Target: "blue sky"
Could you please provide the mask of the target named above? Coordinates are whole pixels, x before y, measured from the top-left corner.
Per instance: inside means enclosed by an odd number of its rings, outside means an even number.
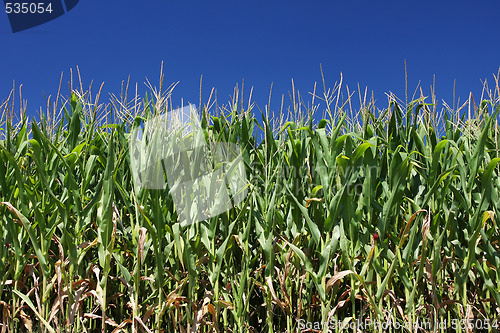
[[[292,78],[303,96],[312,91],[314,82],[321,82],[320,63],[329,87],[343,75],[345,84],[357,92],[357,85],[374,92],[379,109],[388,105],[384,93],[392,91],[404,100],[404,60],[407,62],[409,91],[413,92],[419,80],[427,96],[435,74],[437,96],[452,103],[453,85],[456,79],[456,95],[464,100],[470,90],[477,96],[481,90],[481,80],[487,79],[491,83],[500,66],[500,1],[331,1],[322,0],[300,1],[179,1],[80,0],[79,4],[67,14],[40,26],[12,34],[6,13],[0,12],[0,102],[6,98],[14,82],[23,85],[23,97],[28,100],[28,110],[31,115],[44,103],[44,95],[56,95],[61,71],[64,75],[63,93],[68,94],[69,69],[79,66],[85,86],[94,80],[94,89],[104,81],[105,92],[120,93],[120,83],[130,75],[132,83],[138,82],[143,92],[146,77],[155,85],[158,81],[160,66],[164,60],[165,83],[180,82],[174,92],[174,102],[186,101],[198,104],[200,75],[203,75],[203,93],[205,101],[212,87],[217,87],[219,102],[227,102],[235,85],[244,79],[246,94],[253,85],[255,103],[262,109],[267,102],[270,85],[274,83],[272,108],[278,109],[282,94],[289,94]]]

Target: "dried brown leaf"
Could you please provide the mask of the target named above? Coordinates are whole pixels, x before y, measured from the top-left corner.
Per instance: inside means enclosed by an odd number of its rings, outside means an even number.
[[[116,333],[120,332],[123,328],[129,324],[133,323],[131,319],[126,319],[116,327],[112,332],[112,333]]]
[[[147,229],[143,227],[142,226],[139,230],[139,240],[138,245],[139,249],[138,254],[138,259],[141,265],[143,263],[144,259],[144,245],[145,245]]]
[[[32,331],[33,324],[31,318],[22,310],[21,309],[20,314],[21,318],[23,322],[23,324],[29,332],[33,332]]]
[[[266,282],[269,288],[269,292],[270,291],[274,302],[284,311],[286,311],[286,304],[278,298],[274,290],[272,281],[271,277],[267,277],[266,280]]]
[[[329,279],[326,285],[326,293],[329,293],[330,290],[334,284],[338,282],[346,276],[355,273],[351,270],[345,270],[335,274],[334,276]]]

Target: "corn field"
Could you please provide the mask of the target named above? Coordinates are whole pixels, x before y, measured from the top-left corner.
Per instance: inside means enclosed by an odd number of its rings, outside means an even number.
[[[47,102],[47,110],[29,120],[24,101],[18,102],[14,91],[0,106],[0,296],[0,332],[335,332],[355,326],[362,331],[450,332],[452,323],[460,322],[453,331],[498,330],[496,321],[500,314],[500,236],[498,227],[500,204],[498,113],[500,109],[498,78],[477,103],[472,97],[454,107],[440,108],[434,95],[403,102],[389,95],[387,108],[379,109],[360,92],[359,109],[353,110],[354,96],[339,83],[320,94],[314,89],[310,103],[294,90],[288,110],[259,109],[237,89],[228,105],[219,106],[213,95],[201,106],[200,127],[206,144],[227,143],[238,145],[246,174],[245,199],[221,214],[184,226],[170,190],[134,187],[130,149],[131,132],[151,119],[172,109],[172,87],[151,88],[144,98],[127,99],[127,88],[104,104],[99,94],[70,85],[70,95]],[[374,325],[360,329],[367,321],[392,324],[387,328]]]

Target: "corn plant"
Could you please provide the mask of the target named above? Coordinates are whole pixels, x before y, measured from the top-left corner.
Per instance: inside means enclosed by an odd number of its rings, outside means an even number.
[[[238,146],[246,174],[245,197],[220,214],[187,225],[180,222],[186,213],[174,201],[175,186],[148,189],[134,183],[134,153],[129,146],[135,129],[173,109],[172,85],[164,93],[162,75],[159,88],[127,101],[127,93],[102,105],[100,96],[71,86],[68,98],[58,97],[39,118],[27,118],[24,102],[17,117],[13,92],[0,106],[0,272],[0,332],[34,331],[39,332],[285,332],[336,331],[370,322],[391,323],[387,330],[400,331],[395,324],[412,328],[408,331],[447,331],[439,323],[465,319],[497,333],[500,300],[499,209],[499,131],[500,91],[496,75],[496,89],[476,104],[472,96],[464,103],[439,114],[436,99],[423,96],[405,104],[390,96],[387,108],[379,109],[360,95],[359,112],[353,112],[350,92],[344,100],[342,82],[317,97],[315,89],[310,105],[294,90],[290,108],[260,113],[251,100],[246,108],[237,88],[232,102],[215,110],[211,98],[201,108],[199,133],[188,138],[211,147],[224,143]],[[197,164],[208,155],[210,168],[223,167],[210,149],[205,155],[185,150],[167,164],[182,171],[183,163]],[[182,177],[194,179],[204,171],[196,167]],[[142,156],[153,164],[159,152]],[[381,326],[367,326],[364,331],[382,331]],[[461,321],[456,330],[470,331]],[[320,106],[325,110],[322,118],[316,115]],[[152,146],[153,138],[143,144]]]

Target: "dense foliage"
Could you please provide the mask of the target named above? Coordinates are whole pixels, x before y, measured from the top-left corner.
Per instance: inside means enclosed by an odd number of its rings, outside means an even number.
[[[75,89],[57,118],[55,104],[35,122],[24,115],[17,122],[12,119],[13,100],[3,102],[0,135],[0,301],[0,331],[81,332],[85,331],[192,332],[301,332],[323,323],[364,323],[368,319],[432,329],[436,323],[458,319],[480,319],[492,323],[500,314],[500,267],[498,218],[500,211],[498,100],[492,97],[477,105],[470,99],[463,110],[451,110],[438,119],[435,104],[427,104],[423,97],[407,104],[391,99],[387,108],[377,111],[372,103],[362,103],[356,116],[339,98],[340,85],[324,94],[325,119],[316,121],[295,96],[290,116],[278,121],[249,107],[244,108],[238,97],[226,108],[210,112],[210,102],[203,108],[201,126],[207,143],[228,142],[240,145],[248,179],[246,199],[228,211],[202,222],[180,227],[171,194],[166,190],[135,189],[132,180],[128,142],[130,131],[148,119],[170,109],[170,95],[153,91],[152,97],[130,103],[116,99],[106,106],[90,100],[90,94]],[[374,326],[363,331],[383,330]],[[327,325],[318,330],[327,332]]]

